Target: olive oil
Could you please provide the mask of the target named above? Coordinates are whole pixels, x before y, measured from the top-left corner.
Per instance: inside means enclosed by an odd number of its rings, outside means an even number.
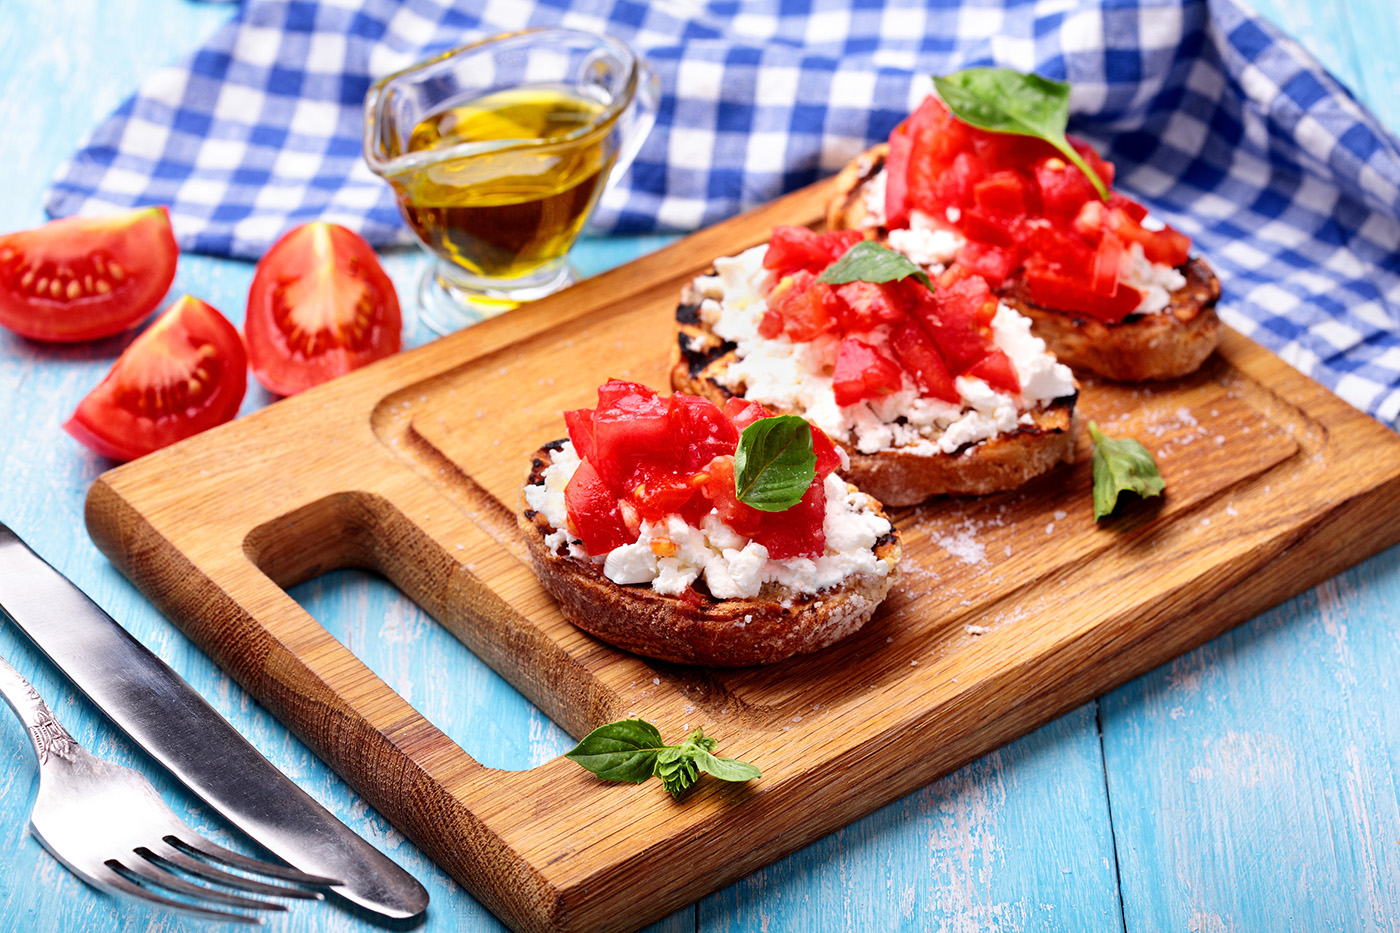
[[[606,105],[559,86],[543,85],[508,89],[437,111],[414,126],[404,152],[430,152],[468,143],[502,142],[501,148],[434,162],[392,178],[404,217],[428,246],[469,274],[495,279],[516,279],[563,260],[601,192],[617,154],[612,120],[598,120]]]

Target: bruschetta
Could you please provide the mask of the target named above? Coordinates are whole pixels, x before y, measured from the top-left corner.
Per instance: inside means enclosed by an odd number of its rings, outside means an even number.
[[[826,216],[829,228],[861,231],[888,244],[934,273],[957,264],[984,277],[1006,304],[1032,320],[1034,331],[1062,363],[1121,382],[1174,378],[1196,370],[1218,345],[1220,323],[1215,309],[1220,293],[1219,281],[1204,259],[1189,256],[1190,239],[1170,227],[1153,221],[1141,205],[1117,192],[1102,199],[1084,173],[1043,140],[977,129],[959,120],[933,95],[883,143],[852,160],[839,176]],[[1111,186],[1114,167],[1081,142],[1070,140],[1078,154]]]
[[[846,478],[888,506],[915,505],[937,494],[978,495],[1014,488],[1073,457],[1073,411],[1078,391],[1071,372],[1046,351],[1044,342],[1030,333],[1030,321],[996,298],[977,275],[950,276],[936,282],[913,277],[881,282],[823,283],[820,275],[863,239],[852,231],[817,233],[798,227],[778,227],[769,244],[715,261],[713,273],[697,277],[683,293],[677,312],[677,349],[671,380],[673,388],[722,403],[733,396],[756,401],[773,411],[801,415],[822,429],[850,458]]]
[[[672,662],[727,667],[767,664],[829,646],[864,626],[896,580],[900,555],[900,538],[878,502],[840,478],[841,454],[819,430],[811,430],[812,479],[791,507],[768,511],[746,504],[735,484],[735,460],[743,430],[770,415],[760,406],[736,400],[722,409],[706,399],[678,394],[666,398],[639,384],[612,380],[600,388],[597,407],[565,413],[569,438],[545,444],[532,457],[519,520],[534,570],[569,622],[607,642],[637,654]]]

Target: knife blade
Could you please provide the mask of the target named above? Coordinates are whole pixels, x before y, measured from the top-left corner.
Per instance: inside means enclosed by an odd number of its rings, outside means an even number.
[[[278,770],[167,664],[145,647],[75,585],[31,549],[7,526],[0,522],[0,608],[109,719],[214,810],[288,864],[311,874],[343,880],[333,892],[368,910],[392,918],[411,918],[426,909],[429,894],[415,878],[362,839]]]

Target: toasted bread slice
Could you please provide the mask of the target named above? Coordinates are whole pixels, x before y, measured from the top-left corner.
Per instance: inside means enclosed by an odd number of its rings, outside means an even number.
[[[1171,293],[1168,309],[1156,314],[1129,314],[1122,322],[1110,324],[1068,309],[1051,309],[1030,302],[1024,283],[1014,277],[998,291],[1003,301],[1032,320],[1034,333],[1046,342],[1047,347],[1063,364],[1119,381],[1142,381],[1174,378],[1195,371],[1219,344],[1220,323],[1215,307],[1220,296],[1219,280],[1204,259],[1196,258],[1179,268],[1187,283]],[[889,146],[880,143],[850,162],[837,177],[836,193],[828,205],[827,224],[832,229],[868,230],[884,241],[889,234],[868,207],[866,194],[883,167]]]
[[[524,505],[518,519],[533,567],[548,592],[557,600],[565,619],[604,641],[637,654],[667,661],[718,667],[737,667],[768,664],[796,655],[820,650],[857,631],[869,620],[896,580],[901,550],[899,536],[893,530],[876,541],[873,554],[889,569],[884,575],[857,573],[838,586],[807,594],[767,582],[756,598],[717,599],[697,589],[683,596],[664,595],[645,585],[620,585],[609,580],[598,563],[570,554],[567,545],[552,551],[545,539],[555,531],[546,517]],[[551,453],[564,443],[557,440],[535,452],[526,486],[543,484]],[[879,503],[866,496],[867,508],[883,517]]]
[[[864,454],[849,443],[833,438],[849,456],[850,467],[842,476],[889,507],[915,505],[935,495],[982,495],[1014,488],[1064,462],[1074,459],[1073,409],[1076,396],[1067,396],[1031,413],[1032,424],[1019,426],[1015,431],[964,446],[950,453],[918,454],[894,448]],[[675,391],[707,397],[722,407],[729,397],[744,395],[744,385],[731,385],[724,373],[735,358],[736,347],[715,335],[699,315],[701,297],[688,284],[677,311],[677,346],[670,382]]]

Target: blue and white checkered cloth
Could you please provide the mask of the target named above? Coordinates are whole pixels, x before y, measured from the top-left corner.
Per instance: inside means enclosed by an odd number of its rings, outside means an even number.
[[[405,239],[388,187],[368,172],[361,157],[362,99],[373,79],[470,40],[531,25],[560,24],[622,37],[649,60],[662,78],[663,99],[657,124],[631,168],[601,203],[593,229],[629,232],[699,228],[830,173],[887,133],[926,93],[929,74],[994,63],[1073,82],[1072,130],[1096,143],[1119,166],[1119,184],[1192,238],[1225,282],[1224,319],[1357,406],[1390,423],[1400,414],[1400,145],[1307,52],[1234,0],[1101,0],[569,0],[247,0],[234,20],[191,58],[154,76],[103,125],[57,176],[46,206],[56,216],[156,203],[170,204],[180,245],[188,250],[255,259],[285,228],[317,217],[343,223],[380,245]]]

